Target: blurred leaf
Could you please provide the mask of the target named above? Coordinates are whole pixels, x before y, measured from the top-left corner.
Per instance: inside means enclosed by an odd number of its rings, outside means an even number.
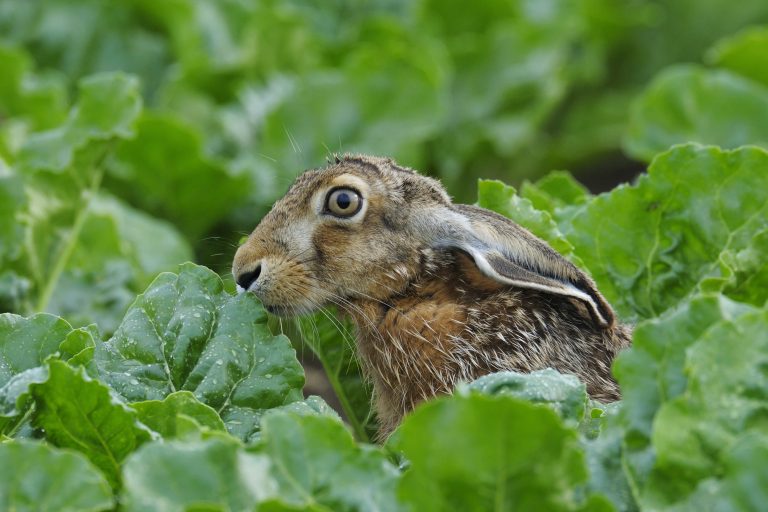
[[[657,316],[701,286],[710,292],[725,288],[737,290],[741,281],[748,278],[728,255],[753,250],[762,239],[753,240],[752,236],[768,228],[768,175],[754,171],[768,166],[768,152],[757,148],[744,148],[732,151],[722,151],[716,148],[687,145],[674,148],[656,157],[649,168],[648,173],[631,186],[621,186],[608,193],[597,196],[561,227],[598,284],[601,291],[622,316],[648,318]],[[753,290],[751,301],[758,304],[768,298],[764,290]]]
[[[41,383],[33,383],[30,387],[30,393],[35,402],[34,426],[44,429],[46,440],[57,446],[75,449],[87,456],[105,475],[114,489],[121,487],[121,462],[140,445],[150,439],[151,432],[137,421],[135,411],[115,399],[107,386],[88,377],[82,369],[75,370],[62,361],[50,360],[48,364],[48,379]]]
[[[633,106],[628,130],[624,145],[630,155],[648,161],[674,144],[697,142],[705,144],[716,144],[724,148],[734,148],[747,144],[755,144],[768,148],[768,125],[765,121],[768,116],[768,87],[726,71],[705,69],[692,66],[676,66],[661,73],[651,84]]]
[[[44,2],[0,2],[0,31],[6,39],[31,49],[40,66],[62,70],[72,84],[86,75],[98,72],[119,70],[141,75],[147,90],[152,91],[163,77],[167,66],[171,64],[167,44],[155,28],[146,24],[131,2],[116,4],[99,0],[51,0]]]
[[[244,200],[248,190],[245,175],[235,176],[221,163],[203,156],[200,134],[172,116],[160,116],[145,113],[136,125],[136,137],[122,142],[115,151],[114,161],[108,165],[109,173],[108,187],[132,203],[153,214],[172,221],[194,241],[204,234],[234,207]]]
[[[262,410],[300,400],[304,380],[302,370],[287,339],[282,336],[272,336],[266,324],[266,315],[250,293],[233,297],[225,292],[220,278],[210,270],[191,264],[181,265],[179,274],[163,273],[137,298],[112,338],[97,347],[95,358],[101,378],[128,401],[161,400],[173,392],[184,390],[191,391],[197,399],[215,409],[233,435],[245,440],[257,430]]]
[[[118,326],[121,318],[134,298],[136,291],[147,285],[158,273],[176,267],[179,263],[192,259],[192,252],[187,243],[173,227],[128,206],[116,199],[106,195],[98,195],[90,201],[78,238],[58,283],[52,294],[48,310],[65,317],[76,326],[97,322],[105,334],[111,334]]]
[[[64,121],[66,116],[66,94],[60,77],[42,76],[32,73],[32,63],[28,54],[21,49],[0,44],[0,68],[4,69],[0,80],[0,119],[13,118],[22,118],[30,124],[25,128],[32,130],[39,130],[53,127]]]
[[[126,511],[164,510],[169,512],[195,510],[253,510],[256,503],[275,494],[277,484],[268,472],[270,461],[262,455],[246,452],[236,441],[216,438],[202,441],[173,441],[149,443],[131,455],[125,463],[124,474],[124,487],[120,502]]]
[[[305,506],[319,504],[331,510],[401,510],[395,495],[395,488],[398,471],[389,463],[381,450],[368,445],[357,445],[342,423],[336,419],[325,416],[311,415],[300,416],[283,412],[272,412],[265,415],[261,440],[257,450],[270,458],[270,475],[277,481],[280,498],[288,504],[295,506]]]
[[[717,67],[724,68],[760,83],[764,86],[768,86],[768,45],[768,25],[745,30],[733,36],[720,41],[707,53],[707,60]]]
[[[96,512],[114,507],[111,489],[102,474],[84,457],[77,453],[59,450],[42,443],[14,442],[12,443],[0,443],[0,509],[19,512],[54,510],[62,512]]]
[[[402,477],[399,487],[399,497],[418,511],[444,510],[611,510],[603,498],[593,497],[582,504],[574,493],[574,488],[587,480],[587,473],[575,431],[564,428],[554,411],[510,397],[475,394],[431,401],[420,407],[403,422],[395,446],[412,464]]]

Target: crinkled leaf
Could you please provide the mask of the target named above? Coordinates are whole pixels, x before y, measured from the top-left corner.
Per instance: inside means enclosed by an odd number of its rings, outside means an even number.
[[[202,441],[174,441],[147,444],[129,457],[124,467],[124,486],[121,502],[125,511],[163,510],[169,512],[193,510],[252,510],[259,501],[276,496],[277,484],[269,474],[270,462],[266,456],[247,452],[234,440],[211,439]]]
[[[136,419],[136,412],[117,400],[107,386],[87,376],[81,367],[78,371],[61,361],[51,360],[48,364],[48,379],[44,382],[30,384],[30,394],[33,398],[35,407],[34,422],[36,427],[44,429],[46,440],[57,446],[75,449],[87,456],[104,474],[114,488],[119,488],[121,483],[121,465],[124,459],[139,446],[151,438],[151,432]]]
[[[173,438],[178,437],[179,423],[180,416],[191,419],[204,428],[216,431],[225,431],[225,425],[215,410],[201,402],[189,391],[179,391],[170,394],[162,400],[151,400],[132,403],[130,406],[137,411],[139,420],[145,425],[165,438]]]
[[[741,280],[750,278],[724,256],[739,253],[753,246],[752,235],[768,228],[768,174],[754,170],[768,168],[768,152],[755,147],[724,151],[717,148],[688,145],[675,148],[655,158],[648,171],[635,185],[619,187],[590,201],[562,228],[607,299],[623,316],[647,318],[659,315],[695,290],[703,279],[707,278],[706,291],[716,291],[725,287],[738,289]],[[758,303],[768,298],[767,290],[752,290],[751,302]]]
[[[533,183],[529,181],[524,182],[520,191],[520,197],[530,200],[534,208],[547,212],[554,217],[557,209],[582,204],[588,201],[591,197],[588,190],[569,173],[562,171],[553,171]]]
[[[579,510],[583,507],[610,509],[607,503],[594,498],[583,504],[573,490],[587,480],[587,474],[583,456],[575,431],[564,427],[554,411],[507,396],[472,394],[433,401],[421,406],[403,422],[395,445],[411,463],[402,478],[399,487],[399,496],[416,510],[424,511],[441,510]]]
[[[20,442],[0,442],[0,508],[4,510],[22,512],[53,510],[63,512],[96,512],[113,508],[112,492],[103,475],[81,454],[57,449],[42,443]]]
[[[259,451],[270,458],[270,474],[278,484],[279,495],[284,502],[296,506],[306,506],[316,503],[334,510],[364,511],[369,510],[401,510],[395,495],[395,486],[398,475],[396,468],[389,463],[381,450],[368,445],[357,445],[350,434],[338,419],[322,415],[300,415],[284,412],[271,412],[265,415],[262,426],[262,436],[258,446]]]
[[[481,377],[468,385],[464,389],[469,392],[474,391],[490,395],[510,395],[532,403],[544,404],[550,407],[568,424],[575,426],[584,420],[588,398],[585,385],[576,377],[572,375],[562,374],[550,368],[529,373],[505,372],[499,372]]]
[[[661,73],[651,84],[633,106],[624,145],[629,154],[637,158],[649,161],[657,154],[676,144],[691,142],[718,145],[725,148],[735,148],[742,145],[753,144],[768,148],[768,125],[765,121],[768,116],[768,87],[724,70],[709,70],[689,65],[670,68]]]
[[[735,461],[727,461],[730,447],[751,433],[759,435],[764,443],[768,442],[768,432],[765,425],[768,412],[768,310],[747,312],[735,319],[718,322],[702,334],[689,349],[685,365],[688,381],[686,392],[663,403],[654,421],[652,440],[656,453],[656,460],[642,497],[642,505],[653,508],[684,502],[703,481],[721,478],[729,464],[731,471],[738,471],[733,466]],[[713,491],[713,499],[723,499]]]
[[[715,65],[756,81],[768,87],[768,36],[768,26],[762,26],[748,29],[717,43],[707,54],[708,60]]]
[[[272,336],[267,326],[265,313],[251,293],[233,297],[226,292],[220,278],[210,270],[191,264],[181,265],[179,274],[165,273],[160,275],[129,309],[123,321],[111,339],[97,347],[95,358],[102,379],[128,401],[161,400],[171,393],[183,390],[192,391],[198,400],[214,408],[221,416],[230,432],[244,440],[256,430],[262,410],[300,400],[304,380],[302,370],[288,341],[284,336]]]

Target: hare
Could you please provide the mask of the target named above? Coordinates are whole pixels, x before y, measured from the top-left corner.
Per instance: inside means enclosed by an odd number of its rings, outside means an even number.
[[[283,316],[301,315],[331,304],[350,315],[356,326],[356,345],[364,372],[373,382],[375,404],[382,437],[386,437],[416,404],[436,395],[450,393],[457,383],[505,369],[526,372],[549,367],[578,376],[586,385],[588,393],[597,400],[612,401],[620,398],[618,386],[611,374],[611,364],[618,351],[630,344],[631,328],[618,323],[613,311],[589,277],[541,240],[507,218],[475,206],[453,204],[440,182],[398,165],[391,159],[356,155],[337,157],[325,168],[305,171],[274,206],[235,254],[232,271],[239,291],[255,292],[269,312]]]

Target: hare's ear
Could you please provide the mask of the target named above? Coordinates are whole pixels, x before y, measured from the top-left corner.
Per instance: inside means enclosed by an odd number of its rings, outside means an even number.
[[[586,306],[584,314],[601,327],[608,328],[615,324],[615,316],[613,310],[596,288],[595,284],[589,277],[545,243],[507,218],[484,209],[465,205],[452,205],[451,218],[439,229],[440,235],[435,241],[437,246],[460,249],[470,255],[481,272],[497,282],[514,287],[533,289],[578,300]]]

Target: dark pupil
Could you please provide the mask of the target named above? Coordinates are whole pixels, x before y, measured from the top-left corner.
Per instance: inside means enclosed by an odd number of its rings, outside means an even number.
[[[350,207],[351,203],[351,199],[348,193],[343,192],[338,194],[336,199],[337,205],[341,210],[345,210]]]

